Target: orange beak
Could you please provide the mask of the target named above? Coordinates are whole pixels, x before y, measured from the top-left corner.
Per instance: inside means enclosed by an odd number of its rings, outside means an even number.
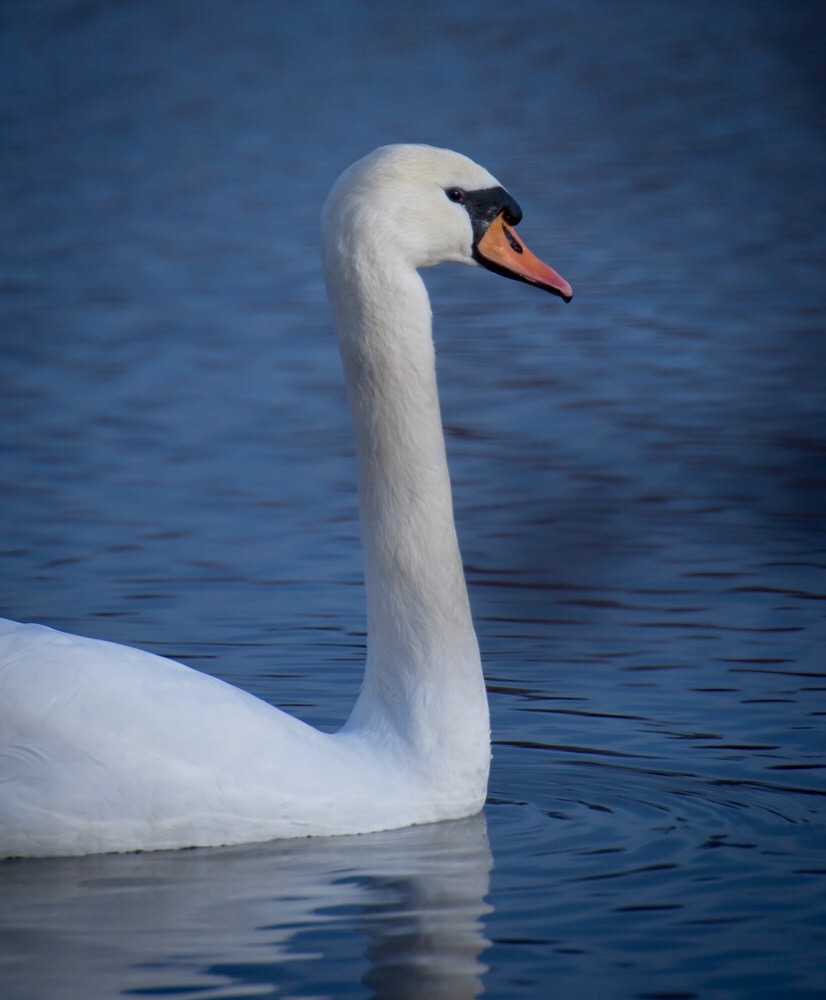
[[[569,302],[573,294],[571,286],[555,271],[532,254],[504,222],[504,213],[500,213],[490,224],[476,246],[477,259],[484,266],[507,277],[533,284],[563,298],[564,302]]]

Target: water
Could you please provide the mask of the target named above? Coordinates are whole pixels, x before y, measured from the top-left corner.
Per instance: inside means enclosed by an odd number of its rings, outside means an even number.
[[[7,5],[0,14],[2,141],[2,613],[165,653],[238,684],[324,728],[343,720],[359,686],[364,630],[351,437],[317,256],[319,204],[342,167],[383,141],[415,140],[456,147],[491,168],[523,204],[525,241],[574,284],[571,306],[484,273],[445,267],[426,275],[434,302],[443,401],[458,525],[490,692],[495,742],[489,806],[478,820],[363,837],[151,855],[12,862],[0,867],[0,989],[9,998],[180,997],[813,998],[826,992],[825,739],[824,261],[823,13],[814,3],[690,4],[575,2],[388,5],[146,2],[43,2]]]

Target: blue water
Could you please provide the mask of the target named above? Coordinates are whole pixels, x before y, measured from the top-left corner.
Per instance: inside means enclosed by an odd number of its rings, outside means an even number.
[[[457,521],[489,687],[495,743],[489,805],[480,819],[363,837],[160,854],[11,862],[0,867],[0,994],[12,1000],[129,996],[466,998],[814,998],[826,994],[826,531],[826,205],[825,16],[819,4],[570,0],[392,4],[33,0],[0,8],[0,239],[1,613],[168,654],[235,683],[323,728],[341,723],[358,690],[365,645],[351,433],[317,255],[319,206],[336,175],[354,159],[385,141],[424,141],[460,149],[491,169],[523,205],[525,241],[575,286],[571,306],[482,272],[446,267],[429,272]]]

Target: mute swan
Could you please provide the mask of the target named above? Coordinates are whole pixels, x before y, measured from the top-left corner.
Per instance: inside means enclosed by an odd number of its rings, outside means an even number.
[[[369,641],[363,686],[351,715],[339,733],[324,734],[228,683],[140,650],[31,625],[4,621],[0,630],[0,857],[65,855],[221,845],[289,837],[362,833],[473,815],[484,804],[490,760],[488,705],[457,542],[436,385],[429,299],[417,269],[447,261],[480,265],[570,299],[570,285],[530,253],[512,230],[523,214],[514,200],[483,167],[456,153],[423,145],[382,146],[349,168],[337,181],[324,207],[322,251],[325,279],[339,337],[356,440]]]

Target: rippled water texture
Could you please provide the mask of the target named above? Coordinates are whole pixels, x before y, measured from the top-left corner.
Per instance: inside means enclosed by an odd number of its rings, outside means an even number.
[[[81,1000],[122,995],[437,998],[815,998],[826,992],[824,719],[826,683],[824,204],[823,14],[817,3],[489,2],[435,4],[30,0],[0,9],[2,438],[1,612],[179,657],[325,727],[343,720],[360,684],[364,623],[351,439],[339,366],[317,259],[319,205],[345,165],[383,141],[416,140],[459,148],[492,169],[523,204],[525,241],[574,284],[572,305],[478,271],[446,267],[430,273],[459,535],[489,682],[495,743],[489,806],[477,820],[365,837],[167,854],[7,863],[0,867],[0,992],[6,998]]]

